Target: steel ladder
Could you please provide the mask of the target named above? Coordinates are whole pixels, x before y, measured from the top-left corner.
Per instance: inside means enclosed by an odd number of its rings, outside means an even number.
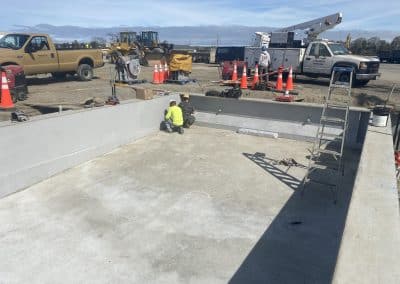
[[[302,195],[304,193],[307,183],[311,182],[327,186],[333,191],[335,204],[337,201],[338,189],[338,183],[341,179],[340,175],[344,176],[344,171],[343,158],[346,133],[348,126],[349,105],[351,98],[351,89],[353,81],[353,68],[345,67],[334,67],[331,76],[328,92],[323,108],[320,122],[309,158],[309,162],[306,174],[302,182]],[[336,177],[334,182],[328,182],[325,180],[321,180],[321,172],[324,177],[327,171],[332,172]],[[334,95],[338,93],[338,89],[346,94],[345,102],[340,102],[333,100]],[[316,174],[318,171],[319,175]]]

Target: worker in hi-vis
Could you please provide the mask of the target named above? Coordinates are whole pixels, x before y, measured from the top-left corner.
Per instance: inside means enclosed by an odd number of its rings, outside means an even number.
[[[271,63],[271,59],[266,46],[262,46],[261,51],[261,53],[259,59],[259,72],[261,80],[266,80],[264,81],[268,82],[268,75],[269,67]]]
[[[165,126],[167,131],[170,132],[177,131],[181,134],[185,133],[184,132],[182,125],[183,127],[183,118],[182,109],[176,105],[176,100],[170,100],[169,109],[168,107],[167,113],[165,116]]]

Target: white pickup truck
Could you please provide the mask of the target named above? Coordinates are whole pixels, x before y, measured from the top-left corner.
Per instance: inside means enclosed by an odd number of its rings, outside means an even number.
[[[353,74],[353,86],[365,86],[370,80],[374,80],[380,76],[379,69],[380,62],[378,58],[366,57],[365,56],[353,55],[340,43],[322,40],[312,42],[305,48],[267,48],[271,58],[271,70],[277,70],[281,65],[285,68],[293,67],[293,73],[304,75],[315,78],[318,77],[328,77],[332,74],[333,67],[352,67],[354,71]]]

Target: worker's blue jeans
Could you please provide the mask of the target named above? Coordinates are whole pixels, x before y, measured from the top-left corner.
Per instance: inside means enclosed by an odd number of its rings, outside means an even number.
[[[164,122],[167,132],[171,132],[169,133],[176,131],[181,132],[179,133],[183,132],[183,130],[182,126],[177,126],[173,124],[171,120],[165,120]]]

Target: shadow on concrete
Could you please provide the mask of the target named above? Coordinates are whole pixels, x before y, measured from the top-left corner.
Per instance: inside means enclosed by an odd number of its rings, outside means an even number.
[[[42,114],[47,114],[52,113],[59,112],[59,107],[57,106],[42,105],[38,105],[26,104],[28,106],[39,111]],[[72,110],[70,109],[72,108],[67,108],[63,106],[62,111]]]
[[[39,78],[37,77],[32,77],[26,78],[27,84],[30,85],[44,85],[56,83],[65,82],[74,82],[72,81],[81,82],[86,82],[84,81],[79,81],[78,77],[76,75],[72,76],[71,75],[67,75],[66,77],[61,79],[52,77],[53,76]],[[92,80],[100,79],[99,78],[99,77],[94,76]]]
[[[254,153],[256,154],[243,153],[243,155],[249,159],[279,180],[288,186],[292,189],[295,190],[299,189],[302,181],[292,176],[287,173],[293,165],[288,164],[286,171],[284,171],[275,166],[280,162],[267,157],[261,153]]]
[[[331,283],[333,276],[355,179],[360,153],[352,151],[346,151],[344,160],[347,165],[345,174],[338,182],[338,202],[334,204],[330,191],[327,187],[310,182],[306,184],[306,189],[303,195],[298,188],[299,180],[278,169],[269,162],[261,157],[253,154],[243,154],[265,170],[267,174],[271,174],[283,182],[291,184],[294,191],[292,195],[246,257],[229,282],[230,284],[243,283]]]
[[[375,95],[369,95],[365,93],[361,93],[359,94],[353,95],[355,104],[359,106],[368,107],[377,105],[381,105],[385,103],[385,100]]]

